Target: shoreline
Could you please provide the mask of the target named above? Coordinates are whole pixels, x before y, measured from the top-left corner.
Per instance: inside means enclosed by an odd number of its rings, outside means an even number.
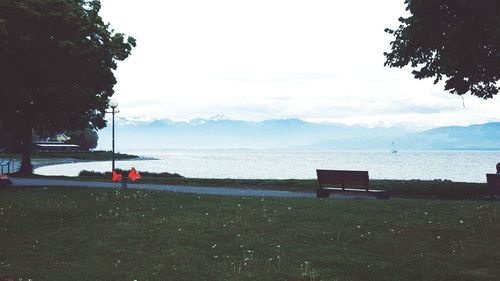
[[[82,159],[66,157],[68,158],[60,158],[44,157],[37,159],[32,159],[33,171],[40,168],[45,167],[58,165],[71,164],[94,162],[98,163],[107,162],[111,162],[111,159],[104,160]],[[316,181],[316,177],[306,178],[242,178],[220,177],[191,177],[180,175],[185,179],[213,181],[278,181],[282,182],[291,181]],[[477,182],[469,181],[453,181],[455,180],[437,178],[433,179],[424,179],[414,178],[408,179],[386,178],[370,178],[370,182],[425,182],[457,184],[486,184],[486,181]],[[161,160],[161,159],[153,157],[134,155],[134,158],[115,159],[115,162],[128,161],[136,161]],[[55,177],[78,178],[78,176],[62,175],[44,175],[36,174],[37,176],[48,177]],[[171,173],[168,171],[151,172],[144,170],[143,173],[156,174]],[[82,170],[78,172],[86,171],[99,174],[103,174],[107,172]]]
[[[90,152],[61,152],[49,153],[45,152],[32,154],[31,161],[33,172],[35,175],[35,170],[44,167],[49,166],[69,164],[93,162],[111,162],[112,160],[110,156],[112,152],[104,151],[94,151]],[[115,161],[134,160],[158,160],[157,158],[121,153],[115,153]],[[21,164],[21,158],[20,154],[0,153],[0,158],[13,159],[15,163],[14,172],[18,172]]]
[[[488,193],[487,183],[483,183],[463,182],[439,179],[429,180],[413,179],[409,180],[397,179],[370,179],[370,188],[387,190],[394,197],[432,199],[438,199],[485,200]],[[257,189],[276,190],[296,192],[315,192],[317,188],[317,182],[315,178],[305,179],[245,179],[221,178],[170,177],[161,173],[150,173],[146,171],[142,171],[142,177],[139,182],[145,184],[169,185],[202,187],[225,187],[230,188]],[[35,170],[47,166],[93,162],[112,162],[108,159],[102,160],[70,158],[71,157],[59,158],[46,157],[48,158],[39,158],[34,161]],[[111,176],[104,173],[92,172],[86,175],[56,176],[48,176],[35,174],[36,177],[45,178],[55,178],[72,180],[95,181],[111,181]],[[151,157],[138,156],[133,158],[116,160],[116,161],[131,160],[135,161],[148,160],[159,160]]]
[[[36,169],[48,166],[60,165],[69,164],[81,163],[94,162],[111,162],[111,160],[95,160],[89,159],[67,158],[43,158],[43,160],[55,160],[54,162],[46,163],[36,163],[32,159],[32,163],[34,172]],[[123,161],[134,161],[155,160],[159,160],[159,159],[152,157],[148,157],[138,156],[137,158],[121,159],[115,160],[116,162]],[[68,176],[66,177],[70,177],[72,176]]]
[[[435,155],[417,154],[392,155],[373,152],[366,153],[334,152],[325,153],[279,152],[261,151],[236,153],[224,151],[209,152],[185,151],[176,151],[151,153],[153,152],[126,151],[126,153],[141,155],[133,160],[154,160],[159,157],[158,161],[128,162],[117,162],[117,167],[125,170],[134,167],[140,172],[150,172],[155,173],[168,172],[177,173],[189,178],[232,179],[316,179],[315,169],[324,169],[357,170],[369,171],[370,180],[416,180],[431,181],[436,180],[472,183],[486,183],[485,173],[493,172],[493,167],[497,164],[500,154],[456,154],[439,153]],[[48,159],[34,160],[36,173],[43,175],[54,175],[77,177],[82,170],[100,172],[111,171],[111,164],[102,161],[102,158],[92,159],[96,163],[88,163],[89,156],[75,157],[67,154],[62,157]],[[65,165],[55,168],[56,164]],[[39,158],[46,158],[43,154]]]

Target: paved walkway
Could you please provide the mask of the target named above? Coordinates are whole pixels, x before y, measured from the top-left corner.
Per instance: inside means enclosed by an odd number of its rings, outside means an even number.
[[[135,189],[162,190],[174,192],[193,193],[197,194],[214,195],[237,196],[253,196],[260,197],[264,196],[269,197],[292,197],[313,198],[317,195],[313,192],[297,192],[255,189],[218,187],[200,187],[176,185],[140,184],[142,183],[129,183],[127,188]],[[55,179],[43,179],[21,178],[11,178],[13,185],[22,186],[58,186],[85,187],[108,188],[116,188],[121,186],[121,183],[106,182],[86,181],[61,180]],[[349,196],[335,195],[335,198],[352,198]]]
[[[201,187],[178,185],[140,184],[142,183],[128,183],[128,188],[134,189],[155,190],[161,190],[173,192],[189,193],[211,195],[235,196],[272,197],[316,198],[316,192],[297,192],[273,190],[268,190],[248,188],[226,187]],[[80,187],[111,188],[121,187],[121,183],[108,182],[86,181],[61,180],[57,179],[44,179],[22,178],[11,178],[14,186],[48,186],[55,187],[59,186]],[[332,194],[330,194],[330,199],[351,199],[356,198],[375,199],[370,196],[355,196],[340,194]]]

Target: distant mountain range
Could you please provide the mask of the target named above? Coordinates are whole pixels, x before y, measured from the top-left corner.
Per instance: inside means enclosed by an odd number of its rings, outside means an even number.
[[[398,127],[377,127],[373,128],[357,125],[353,126],[331,123],[312,123],[297,119],[280,119],[255,122],[225,119],[217,117],[210,119],[195,119],[185,122],[179,122],[166,119],[147,121],[136,121],[128,119],[117,119],[115,132],[117,149],[166,149],[170,148],[227,149],[287,148],[320,149],[391,149],[391,144],[394,140],[396,149],[500,149],[500,123],[490,123],[465,127],[455,126],[437,128],[420,132],[416,132]],[[99,131],[99,142],[98,149],[111,149],[111,126]]]
[[[491,123],[467,126],[466,127],[458,126],[453,126],[436,128],[418,133],[408,134],[401,137],[399,146],[403,149],[441,149],[480,150],[482,149],[487,150],[500,149],[500,122],[495,122]]]

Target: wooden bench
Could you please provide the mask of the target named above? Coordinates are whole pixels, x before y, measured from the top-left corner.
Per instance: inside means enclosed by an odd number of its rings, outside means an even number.
[[[389,193],[384,190],[369,189],[369,180],[368,171],[335,170],[316,170],[319,188],[317,190],[317,198],[328,198],[331,192],[346,193],[358,193],[362,192],[375,197],[378,199],[389,199]]]
[[[490,196],[492,197],[495,195],[500,195],[500,174],[498,173],[496,174],[486,174],[487,178],[488,188],[489,188]]]

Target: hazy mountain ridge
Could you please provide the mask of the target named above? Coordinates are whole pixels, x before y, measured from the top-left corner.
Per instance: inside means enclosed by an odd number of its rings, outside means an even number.
[[[500,149],[500,122],[493,122],[484,124],[472,125],[463,127],[461,126],[453,126],[437,128],[414,134],[409,134],[402,137],[401,142],[401,148],[408,149],[469,149],[473,150],[492,149]]]
[[[393,140],[396,144],[396,149],[500,149],[500,123],[490,123],[465,127],[455,126],[437,128],[420,132],[415,132],[398,127],[377,127],[371,128],[359,125],[350,126],[345,124],[327,123],[313,123],[304,121],[300,119],[276,119],[257,122],[225,119],[220,116],[209,119],[195,119],[188,121],[173,121],[168,119],[144,121],[117,118],[116,127],[116,144],[118,149],[130,149],[211,148],[215,149],[256,148],[291,148],[324,149],[390,149]],[[99,149],[109,149],[111,142],[111,129],[109,127],[99,132]]]

